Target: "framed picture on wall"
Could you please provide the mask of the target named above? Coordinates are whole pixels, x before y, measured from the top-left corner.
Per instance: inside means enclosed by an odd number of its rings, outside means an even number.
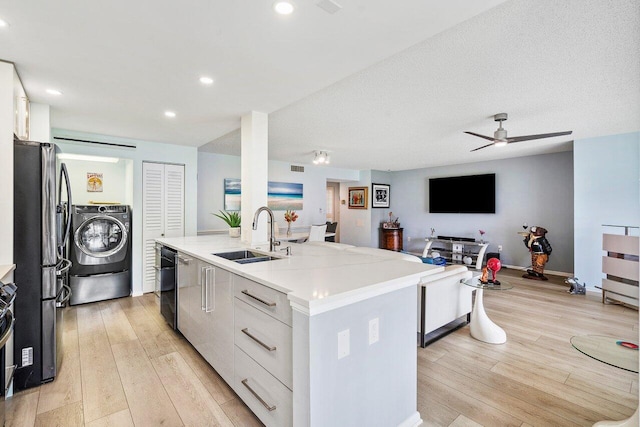
[[[390,208],[390,185],[384,184],[378,184],[372,183],[372,208]]]
[[[368,187],[349,187],[348,192],[348,209],[368,209]]]

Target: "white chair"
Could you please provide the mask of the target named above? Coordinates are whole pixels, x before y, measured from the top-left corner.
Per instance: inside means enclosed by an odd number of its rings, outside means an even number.
[[[327,225],[323,224],[324,225],[312,225],[310,229],[308,240],[309,242],[318,241],[325,241],[325,237]]]

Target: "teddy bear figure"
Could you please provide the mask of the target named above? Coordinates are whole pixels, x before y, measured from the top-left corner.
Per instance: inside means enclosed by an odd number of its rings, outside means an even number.
[[[536,280],[549,280],[544,274],[544,268],[552,251],[552,248],[549,242],[546,238],[547,231],[545,228],[538,226],[531,226],[528,234],[525,235],[523,241],[526,247],[529,248],[531,255],[532,268],[527,270],[527,274],[523,275],[524,278]]]

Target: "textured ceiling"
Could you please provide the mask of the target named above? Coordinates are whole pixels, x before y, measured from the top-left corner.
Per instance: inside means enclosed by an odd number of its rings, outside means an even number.
[[[358,169],[396,170],[520,156],[571,149],[572,139],[640,130],[640,10],[636,0],[499,0],[430,2],[406,0],[399,9],[394,2],[375,0],[337,0],[345,7],[332,16],[316,6],[314,0],[298,1],[295,15],[286,18],[273,15],[270,1],[208,1],[156,2],[151,0],[102,2],[5,0],[0,5],[0,17],[11,24],[0,31],[0,59],[14,62],[31,100],[51,105],[52,127],[123,137],[198,146],[207,151],[239,155],[239,117],[251,110],[269,113],[269,158],[296,163],[310,163],[312,150],[330,150],[333,166]],[[571,138],[552,138],[469,152],[487,141],[461,133],[466,130],[489,135],[498,127],[491,115],[500,112],[510,113],[505,128],[513,135],[573,130]],[[217,80],[212,87],[202,87],[196,79],[206,74]],[[65,94],[54,99],[43,92],[48,86],[60,89]],[[175,110],[178,117],[169,121],[162,116],[164,110]]]

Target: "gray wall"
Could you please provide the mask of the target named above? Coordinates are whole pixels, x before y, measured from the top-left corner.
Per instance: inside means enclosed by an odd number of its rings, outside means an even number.
[[[545,270],[568,273],[573,272],[573,244],[574,238],[573,215],[573,152],[558,153],[502,160],[396,172],[392,173],[391,192],[391,211],[399,218],[404,231],[404,250],[422,253],[425,237],[430,236],[430,228],[435,228],[435,234],[464,237],[480,239],[479,229],[485,230],[484,240],[490,242],[488,252],[498,252],[498,245],[502,245],[501,259],[503,264],[524,267],[531,266],[530,255],[517,232],[522,231],[522,222],[542,226],[548,230],[547,238],[554,249]],[[428,214],[428,180],[432,177],[496,173],[496,214]],[[469,192],[483,191],[477,188],[468,188]],[[464,198],[464,193],[451,196]]]
[[[574,219],[575,225],[575,276],[592,290],[601,285],[602,273],[602,233],[624,234],[624,229],[602,226],[604,224],[640,226],[640,132],[580,140],[574,143],[575,179]],[[638,229],[632,229],[629,234],[638,235]]]
[[[310,165],[304,165],[305,172],[290,172],[291,163],[278,161],[268,161],[268,177],[269,181],[303,183],[303,209],[298,211],[299,218],[292,227],[307,227],[313,224],[324,224],[326,220],[326,186],[327,180],[345,181],[349,180],[354,181],[359,179],[359,171],[322,166]],[[227,226],[222,220],[212,215],[212,212],[216,213],[224,208],[224,178],[240,178],[241,164],[239,156],[224,155],[202,152],[198,152],[198,231],[211,230],[226,230]],[[281,228],[285,228],[284,211],[275,211],[275,219]]]

